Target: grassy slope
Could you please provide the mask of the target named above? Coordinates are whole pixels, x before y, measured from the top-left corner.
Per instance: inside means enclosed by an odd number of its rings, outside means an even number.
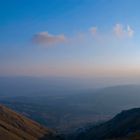
[[[50,139],[51,139],[51,137],[54,133],[50,130],[31,120],[26,118],[11,110],[1,105],[0,106],[0,139],[5,140],[36,140],[42,138],[44,135]]]

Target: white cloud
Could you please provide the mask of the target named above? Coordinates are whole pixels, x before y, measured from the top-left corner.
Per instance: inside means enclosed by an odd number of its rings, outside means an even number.
[[[129,37],[133,37],[134,33],[134,31],[128,24],[127,29],[128,35]]]
[[[54,45],[57,45],[65,43],[74,44],[83,42],[87,42],[87,40],[90,40],[94,42],[92,43],[105,42],[109,42],[110,39],[111,41],[110,37],[112,37],[112,34],[110,34],[110,31],[103,33],[105,32],[98,32],[98,30],[97,26],[94,26],[85,32],[80,33],[70,37],[67,37],[64,35],[63,34],[53,35],[47,32],[40,32],[34,35],[32,39],[32,40],[35,44],[42,45],[46,47],[50,47]],[[134,30],[129,26],[131,25],[124,26],[121,24],[116,24],[113,29],[113,33],[114,33],[116,37],[124,39],[127,38],[132,38],[134,35]],[[93,38],[94,36],[94,40]]]
[[[63,35],[52,35],[47,32],[42,32],[38,33],[32,37],[34,38],[32,39],[34,43],[44,45],[48,46],[46,45],[52,45],[56,44],[63,43],[67,40],[65,36]]]
[[[124,36],[125,32],[122,25],[120,24],[116,24],[114,28],[114,32],[116,36],[120,37]]]
[[[90,31],[92,35],[96,35],[97,31],[97,27],[92,27],[88,30]]]
[[[113,30],[116,36],[120,38],[128,37],[132,38],[130,37],[133,37],[134,33],[134,31],[128,24],[127,27],[125,27],[121,24],[116,24]]]

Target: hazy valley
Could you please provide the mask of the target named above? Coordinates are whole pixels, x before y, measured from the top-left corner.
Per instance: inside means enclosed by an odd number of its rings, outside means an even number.
[[[22,91],[20,86],[17,85],[21,83],[19,83],[14,85],[11,89],[1,86],[1,91],[6,95],[1,95],[0,99],[0,103],[6,106],[35,121],[39,123],[44,126],[48,127],[56,131],[61,135],[65,135],[64,137],[68,139],[70,138],[73,139],[79,135],[81,135],[81,132],[84,132],[93,127],[97,125],[105,122],[113,118],[117,114],[123,110],[131,109],[140,107],[140,101],[139,103],[140,95],[140,85],[124,85],[108,87],[104,88],[92,89],[88,90],[86,89],[75,89],[71,90],[68,88],[63,91],[60,87],[56,87],[55,90],[60,92],[48,91],[49,87],[47,87],[47,84],[43,86],[44,92],[40,91],[40,89],[36,87],[36,91],[37,93],[41,92],[41,94],[37,96],[33,94],[30,94],[25,96],[24,93],[29,91],[28,86],[27,88],[25,83],[24,87],[24,91]],[[16,92],[14,86],[18,86],[19,89]],[[19,90],[21,91],[20,96],[17,96]],[[71,91],[70,94],[65,91]],[[30,82],[34,84],[31,80]],[[9,93],[7,95],[4,93]],[[11,97],[11,95],[16,94]],[[31,87],[34,88],[34,86]],[[93,135],[94,137],[94,132]]]

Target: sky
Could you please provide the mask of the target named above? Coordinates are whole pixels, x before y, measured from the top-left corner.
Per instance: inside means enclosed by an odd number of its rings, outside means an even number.
[[[139,0],[19,0],[1,0],[0,3],[0,76],[56,76],[79,77],[102,77],[106,76],[113,77],[134,77],[140,76],[140,15]]]

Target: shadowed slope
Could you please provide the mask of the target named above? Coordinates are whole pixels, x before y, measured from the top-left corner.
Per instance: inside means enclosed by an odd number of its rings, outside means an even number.
[[[114,118],[107,122],[90,129],[82,136],[83,135],[79,135],[79,136],[77,140],[140,140],[140,108],[136,108],[134,109],[123,111],[114,117]]]

